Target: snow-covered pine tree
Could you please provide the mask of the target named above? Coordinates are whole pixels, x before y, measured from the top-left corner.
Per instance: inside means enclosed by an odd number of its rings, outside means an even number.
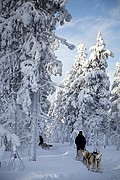
[[[80,116],[80,109],[81,105],[80,100],[82,94],[82,90],[84,85],[84,79],[86,72],[87,61],[86,56],[87,56],[85,52],[86,49],[84,44],[82,43],[81,42],[77,49],[78,50],[77,53],[74,63],[69,73],[68,72],[66,76],[64,79],[61,83],[61,88],[58,89],[56,98],[52,105],[50,109],[51,118],[54,119],[53,131],[53,136],[58,139],[56,139],[57,141],[59,140],[63,142],[67,142],[71,141],[71,137],[74,137],[74,133],[80,129],[82,128],[82,124]]]
[[[101,32],[99,32],[97,37],[97,41],[95,46],[90,47],[90,52],[91,52],[89,60],[88,72],[85,79],[85,86],[83,102],[81,108],[81,113],[83,122],[86,129],[86,137],[88,142],[96,147],[101,144],[103,145],[104,138],[107,130],[108,124],[108,112],[110,108],[110,92],[109,87],[110,89],[110,83],[108,75],[107,77],[106,69],[108,65],[106,60],[108,56],[112,56],[113,58],[113,53],[104,47],[106,46],[103,39]]]
[[[21,80],[19,68],[19,53],[17,48],[19,43],[18,40],[20,37],[18,38],[20,35],[17,30],[17,28],[15,31],[16,21],[17,17],[13,18],[15,17],[12,14],[16,8],[15,3],[16,5],[16,1],[5,0],[1,0],[0,7],[0,85],[1,83],[0,90],[0,95],[1,99],[0,103],[1,119],[1,124],[4,124],[4,127],[8,129],[12,132],[17,132],[17,118],[16,114],[18,110],[15,100],[16,98],[16,93],[19,87],[19,81]]]
[[[23,108],[23,116],[21,116],[22,122],[26,121],[26,132],[31,130],[30,137],[31,141],[30,156],[30,160],[36,160],[36,149],[37,127],[37,123],[39,123],[40,127],[43,127],[44,120],[48,119],[47,114],[50,104],[47,98],[49,94],[54,92],[55,90],[54,84],[53,84],[51,79],[51,75],[62,75],[62,63],[56,59],[54,52],[55,49],[59,47],[59,42],[65,44],[69,49],[73,49],[75,47],[73,45],[69,44],[66,40],[55,35],[55,28],[57,21],[63,26],[65,21],[69,22],[71,20],[71,16],[65,8],[67,1],[65,0],[44,0],[16,0],[18,1],[10,0],[1,0],[0,9],[0,16],[1,14],[0,23],[0,59],[1,57],[0,66],[1,73],[0,80],[1,85],[0,90],[1,100],[1,104],[4,104],[3,108],[0,112],[5,114],[5,108],[7,104],[15,101],[14,105],[16,106],[15,110],[16,118],[18,115],[16,109],[18,107],[22,110]],[[17,126],[21,125],[19,117],[17,118]],[[9,121],[9,114],[8,117],[6,121]],[[20,106],[16,105],[16,101],[18,105]]]
[[[111,138],[110,139],[111,143],[116,145],[118,151],[120,148],[120,62],[117,62],[116,65],[115,72],[113,80],[113,82],[111,90],[111,103],[112,103],[110,115],[110,134],[109,134]]]
[[[63,114],[65,106],[65,100],[63,98],[63,94],[64,90],[59,87],[58,87],[55,93],[54,100],[52,100],[51,105],[49,111],[50,122],[49,127],[49,139],[51,139],[51,141],[55,142],[59,143],[57,142],[63,142],[61,143],[65,142],[63,140],[63,128],[64,118]]]

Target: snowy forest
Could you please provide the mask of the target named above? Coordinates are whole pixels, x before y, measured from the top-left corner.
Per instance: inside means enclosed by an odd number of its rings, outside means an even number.
[[[74,144],[74,140],[79,130],[83,130],[85,136],[87,140],[87,144],[96,147],[101,146],[105,147],[113,143],[118,151],[120,148],[120,62],[116,63],[115,73],[113,79],[113,83],[110,85],[110,79],[107,73],[107,69],[108,65],[107,60],[111,56],[114,60],[114,52],[108,49],[104,39],[104,35],[100,30],[96,37],[96,43],[89,47],[89,54],[86,53],[87,48],[82,41],[77,47],[77,52],[72,67],[63,79],[58,86],[52,79],[52,76],[62,76],[62,61],[57,58],[55,52],[63,43],[68,50],[72,50],[76,47],[72,43],[62,37],[57,36],[56,31],[56,25],[63,26],[71,21],[72,16],[66,8],[67,0],[1,0],[0,7],[0,93],[0,156],[2,156],[5,150],[11,150],[16,152],[17,147],[27,145],[29,148],[29,161],[36,161],[37,154],[36,150],[38,143],[39,135],[42,135],[46,141],[50,142],[61,143],[69,142],[70,144]],[[50,94],[54,96],[53,100],[48,99]]]

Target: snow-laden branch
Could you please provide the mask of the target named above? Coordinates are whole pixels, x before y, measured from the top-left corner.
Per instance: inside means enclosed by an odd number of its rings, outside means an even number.
[[[74,50],[75,46],[75,45],[68,43],[66,39],[60,37],[47,31],[44,32],[44,33],[50,36],[54,39],[58,39],[56,40],[61,41],[59,42],[67,46],[70,50]]]
[[[67,46],[69,48],[67,49],[74,50],[75,46],[75,45],[72,44],[67,42],[67,40],[56,35],[54,34],[56,33],[52,33],[49,31],[43,31],[43,35],[44,34],[48,35],[52,37],[52,39],[56,39],[61,43]],[[37,29],[36,29],[34,25],[31,26],[37,30],[37,32],[41,34],[41,32]]]
[[[39,88],[43,88],[47,85],[50,84],[57,87],[63,88],[65,87],[57,83],[49,81],[48,80],[45,84],[39,85],[38,86]]]
[[[6,136],[8,143],[10,141],[12,145],[12,149],[14,154],[15,154],[18,146],[20,146],[20,141],[19,137],[15,134],[14,133],[10,133],[8,130],[4,129],[4,128],[1,124],[0,127],[0,159],[1,161],[2,157],[4,154],[5,149],[4,138]]]

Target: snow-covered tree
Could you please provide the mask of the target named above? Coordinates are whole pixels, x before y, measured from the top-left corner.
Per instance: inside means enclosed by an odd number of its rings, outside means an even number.
[[[50,122],[49,129],[49,136],[51,137],[49,137],[52,141],[57,142],[63,142],[63,126],[64,120],[63,122],[64,117],[63,114],[65,106],[65,102],[63,98],[62,99],[63,95],[63,89],[59,88],[58,88],[55,93],[55,97],[51,104],[49,111],[49,115],[51,123]]]
[[[53,130],[54,128],[55,138],[56,136],[57,140],[61,140],[62,142],[67,141],[71,141],[71,137],[73,136],[74,138],[74,133],[81,129],[82,127],[82,123],[80,115],[80,110],[81,104],[80,99],[83,92],[84,82],[84,78],[86,73],[87,61],[86,56],[87,56],[85,52],[86,50],[85,46],[83,43],[79,43],[81,44],[77,47],[77,53],[73,66],[69,72],[61,83],[61,88],[57,91],[57,95],[55,100],[52,105],[50,109],[51,109],[50,113],[53,119],[54,119],[54,123]]]
[[[30,142],[31,146],[30,151],[30,160],[36,160],[36,148],[37,128],[37,124],[39,124],[41,130],[44,130],[43,125],[48,117],[46,115],[50,106],[50,103],[47,98],[49,94],[53,93],[55,90],[54,83],[53,85],[51,78],[51,74],[56,76],[62,74],[62,65],[61,61],[57,60],[54,51],[58,48],[60,43],[65,44],[69,49],[73,49],[75,47],[71,44],[70,44],[64,39],[55,35],[55,27],[58,21],[62,25],[64,25],[65,21],[69,22],[71,20],[71,16],[65,8],[67,1],[63,0],[20,0],[15,1],[13,0],[2,0],[0,6],[1,23],[0,26],[0,70],[1,74],[0,79],[1,84],[0,90],[1,100],[1,104],[4,104],[1,109],[2,118],[5,113],[5,109],[8,102],[12,107],[11,100],[15,106],[13,114],[16,114],[17,121],[15,121],[19,127],[21,122],[25,123],[26,132],[30,130]],[[21,121],[18,117],[18,113],[19,109],[24,111],[21,113]],[[7,114],[6,122],[10,121],[9,120],[9,115]],[[15,122],[11,121],[14,127]],[[23,119],[22,121],[22,117],[26,117]]]
[[[8,2],[10,1],[2,1],[2,3],[0,5],[0,14],[1,12],[0,18],[1,16],[0,22],[1,20],[0,27],[0,35],[1,33],[0,40],[0,85],[1,83],[0,91],[0,95],[1,99],[0,103],[1,115],[1,124],[4,124],[4,128],[5,127],[13,132],[15,132],[17,131],[16,127],[17,120],[16,116],[17,108],[15,100],[16,98],[16,93],[19,87],[19,85],[18,85],[21,78],[20,76],[19,67],[19,61],[17,57],[18,53],[17,51],[16,53],[17,45],[14,44],[17,42],[17,38],[16,36],[16,41],[15,43],[15,38],[13,38],[13,33],[12,29],[14,29],[14,27],[12,27],[11,21],[13,21],[13,19],[10,20],[10,15],[8,15],[8,8],[10,14],[14,5],[12,6],[7,6],[6,2],[7,3],[10,5]]]
[[[105,60],[109,57],[107,56],[112,56],[113,58],[113,53],[104,47],[106,46],[103,39],[101,32],[99,32],[97,37],[97,41],[95,46],[90,47],[90,51],[91,53],[89,59],[88,73],[86,74],[85,81],[85,87],[84,91],[83,102],[81,106],[81,113],[83,122],[86,129],[86,136],[89,143],[96,146],[100,145],[101,143],[103,144],[105,134],[106,134],[108,122],[108,112],[110,108],[110,83],[109,78],[106,72],[107,65],[107,61]]]
[[[117,62],[116,65],[115,72],[113,80],[113,82],[111,90],[111,101],[112,105],[110,115],[111,119],[110,117],[110,137],[111,143],[116,145],[118,150],[119,148],[120,150],[120,62]]]

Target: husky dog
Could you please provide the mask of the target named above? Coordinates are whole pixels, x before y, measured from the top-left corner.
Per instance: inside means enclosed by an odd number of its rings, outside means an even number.
[[[48,149],[49,151],[50,147],[54,147],[50,144],[43,143],[42,142],[41,147],[46,150]]]
[[[83,160],[83,162],[86,161],[86,163],[88,170],[90,170],[90,166],[92,166],[92,169],[93,171],[96,170],[96,172],[101,171],[100,167],[101,157],[102,156],[99,151],[98,153],[97,151],[92,153],[86,150],[82,150]]]
[[[78,150],[77,155],[75,159],[78,161],[83,161],[83,159],[82,150],[80,150],[82,149]]]

